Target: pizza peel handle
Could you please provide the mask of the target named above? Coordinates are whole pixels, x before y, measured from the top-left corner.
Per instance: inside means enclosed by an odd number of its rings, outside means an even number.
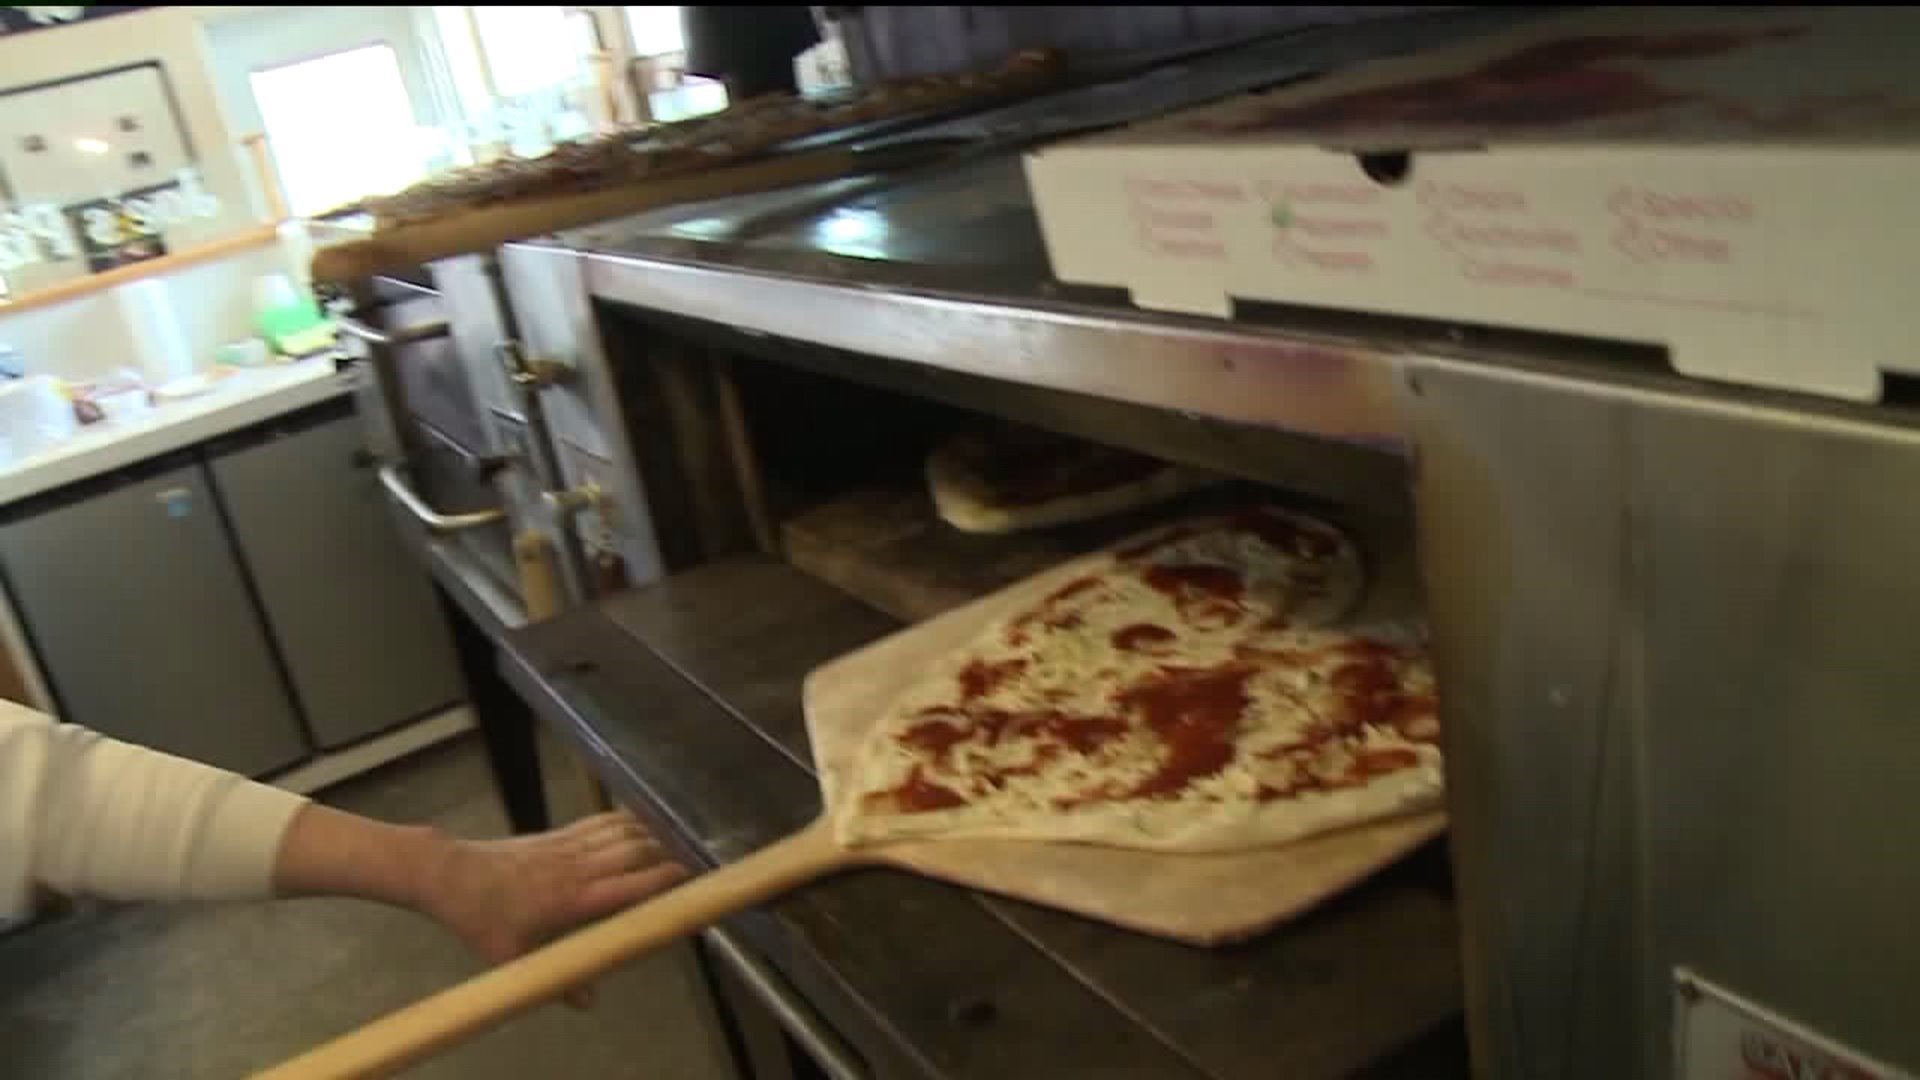
[[[578,984],[784,892],[853,864],[859,858],[835,844],[830,825],[824,819],[732,864],[711,871],[650,900],[364,1026],[254,1076],[256,1080],[343,1080],[386,1076],[530,1008],[549,1001]]]

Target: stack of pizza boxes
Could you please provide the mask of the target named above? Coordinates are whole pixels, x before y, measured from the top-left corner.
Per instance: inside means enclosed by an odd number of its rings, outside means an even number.
[[[1141,307],[1229,317],[1238,298],[1660,345],[1681,375],[1868,401],[1880,398],[1884,373],[1920,373],[1909,297],[1920,263],[1907,200],[1920,188],[1920,93],[1913,88],[1910,42],[1920,38],[1920,14],[1909,8],[1607,8],[1543,17],[1500,35],[1354,68],[1322,79],[1201,107],[1106,135],[1034,151],[1026,165],[1056,275],[1068,281],[1125,287]]]

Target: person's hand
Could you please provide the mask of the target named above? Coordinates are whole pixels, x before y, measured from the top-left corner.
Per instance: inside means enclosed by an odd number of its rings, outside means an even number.
[[[495,841],[452,841],[421,869],[420,908],[463,940],[484,962],[495,964],[510,960],[577,926],[642,901],[685,878],[685,870],[668,859],[648,831],[628,813],[615,811],[587,817],[550,832]],[[568,993],[568,1001],[583,1006],[590,1002],[590,991],[584,987]]]

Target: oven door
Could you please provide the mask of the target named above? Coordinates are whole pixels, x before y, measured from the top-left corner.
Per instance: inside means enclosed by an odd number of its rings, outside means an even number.
[[[482,597],[488,625],[518,625],[525,620],[512,554],[513,508],[502,497],[504,459],[496,449],[473,392],[469,359],[463,355],[453,328],[457,318],[437,289],[412,281],[383,278],[366,283],[351,297],[351,310],[334,314],[356,379],[356,408],[367,430],[366,467],[376,469],[403,534],[442,583],[464,601]]]
[[[662,561],[640,472],[626,437],[630,425],[644,419],[631,414],[632,402],[624,401],[585,287],[582,256],[567,249],[522,243],[501,248],[493,269],[504,304],[499,327],[514,344],[525,386],[495,383],[503,397],[489,407],[518,416],[531,449],[528,477],[560,497],[540,497],[548,516],[543,526],[557,550],[576,554],[585,568],[587,596],[659,579]],[[468,280],[475,270],[463,265],[460,296],[481,292],[481,282]]]

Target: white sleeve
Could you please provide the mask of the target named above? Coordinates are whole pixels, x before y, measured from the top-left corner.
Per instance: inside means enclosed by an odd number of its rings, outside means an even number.
[[[36,885],[70,896],[115,900],[242,899],[268,896],[281,837],[305,798],[212,767],[111,739],[75,725],[63,724],[24,706],[0,700],[0,919],[25,914]]]

